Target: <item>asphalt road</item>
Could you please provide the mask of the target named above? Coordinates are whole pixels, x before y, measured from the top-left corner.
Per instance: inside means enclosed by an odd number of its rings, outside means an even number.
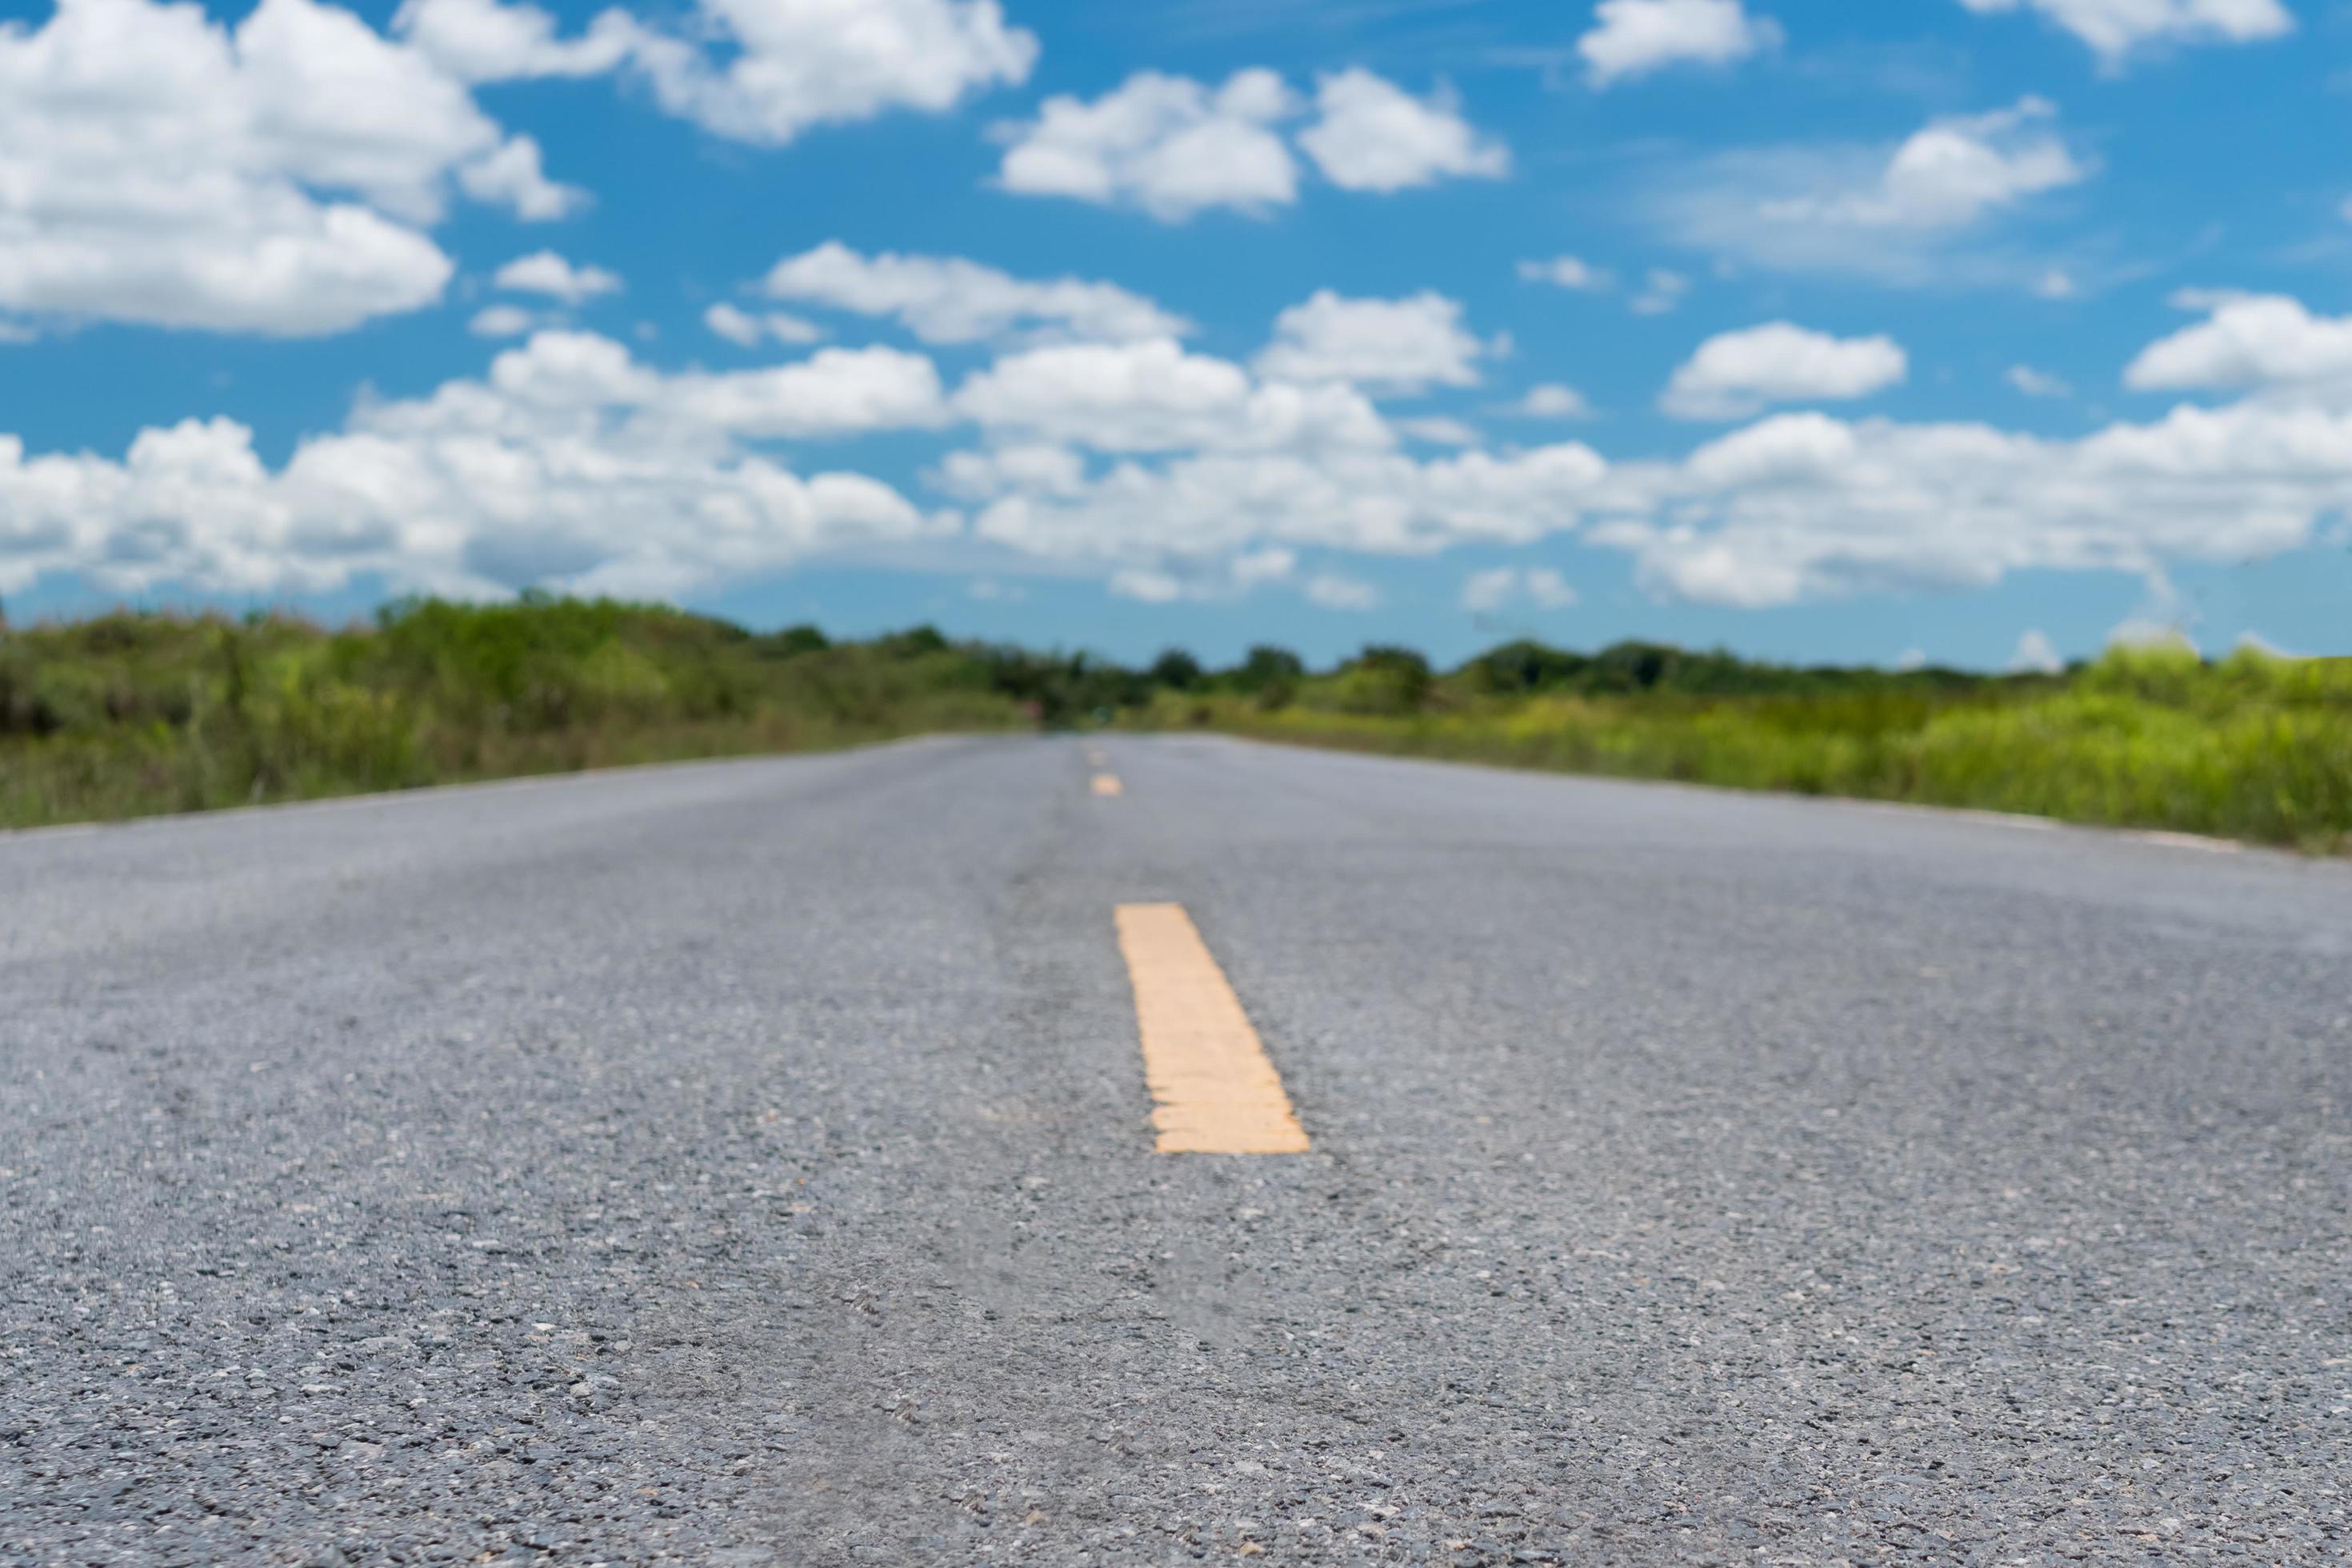
[[[935,740],[828,757],[662,769],[0,840],[0,1563],[16,1563],[1303,1562],[1696,1563],[2329,1563],[2352,1552],[2352,869],[1957,816],[1297,752],[1209,739],[1108,739],[1109,797],[1074,740]],[[1181,901],[1263,1037],[1313,1152],[1267,1158],[1155,1155],[1116,903]]]

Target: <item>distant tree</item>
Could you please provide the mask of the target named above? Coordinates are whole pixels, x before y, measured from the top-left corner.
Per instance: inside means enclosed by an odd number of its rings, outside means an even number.
[[[1593,663],[1587,656],[1556,648],[1532,639],[1519,639],[1496,647],[1472,660],[1470,668],[1480,687],[1490,693],[1506,694],[1562,689],[1573,686]]]
[[[1170,648],[1160,655],[1146,673],[1146,679],[1153,685],[1179,691],[1191,691],[1202,683],[1203,672],[1199,661],[1188,651],[1181,648]]]
[[[1226,674],[1228,684],[1245,691],[1256,691],[1276,684],[1293,686],[1305,675],[1305,664],[1296,653],[1278,646],[1261,644],[1251,647],[1243,663]]]
[[[1368,645],[1339,670],[1335,688],[1339,707],[1351,711],[1400,715],[1420,710],[1427,700],[1432,683],[1432,671],[1426,658],[1416,650],[1394,645]]]
[[[755,647],[761,656],[773,658],[788,658],[809,653],[824,652],[833,645],[823,630],[813,625],[801,623],[755,639]]]
[[[950,646],[948,639],[936,627],[927,624],[877,638],[875,647],[888,658],[915,658],[946,651]]]

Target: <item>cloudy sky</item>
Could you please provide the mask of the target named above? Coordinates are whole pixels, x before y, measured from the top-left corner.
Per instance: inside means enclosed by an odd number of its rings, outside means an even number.
[[[0,594],[17,616],[121,603],[288,603],[338,616],[405,591],[493,596],[530,585],[675,599],[763,626],[812,618],[842,634],[913,623],[1139,657],[1180,641],[1218,658],[1267,638],[1326,658],[1371,638],[1452,656],[1523,632],[1576,647],[1637,634],[1790,658],[2004,665],[2087,653],[2137,626],[2176,626],[2216,651],[2251,636],[2294,652],[2352,651],[2352,5],[2338,0],[672,0],[634,5],[0,2]]]

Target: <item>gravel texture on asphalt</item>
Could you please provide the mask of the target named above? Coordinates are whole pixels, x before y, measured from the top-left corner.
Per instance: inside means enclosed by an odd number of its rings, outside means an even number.
[[[2352,1554],[2352,868],[1914,811],[1527,775],[1190,739],[1108,739],[1122,796],[1095,797],[1077,742],[961,738],[0,839],[0,1562],[19,1564],[1318,1562],[1682,1563],[2330,1563]],[[1264,1036],[1316,1148],[1302,1158],[1155,1157],[1114,903],[1183,902]]]

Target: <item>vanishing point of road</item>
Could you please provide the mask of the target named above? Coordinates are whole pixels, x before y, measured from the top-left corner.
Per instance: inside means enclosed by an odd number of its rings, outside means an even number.
[[[2342,1562],[2352,1541],[2352,867],[2022,822],[1294,752],[1210,738],[937,739],[822,757],[725,762],[0,838],[0,1561],[10,1564],[1469,1563],[1798,1564]]]

